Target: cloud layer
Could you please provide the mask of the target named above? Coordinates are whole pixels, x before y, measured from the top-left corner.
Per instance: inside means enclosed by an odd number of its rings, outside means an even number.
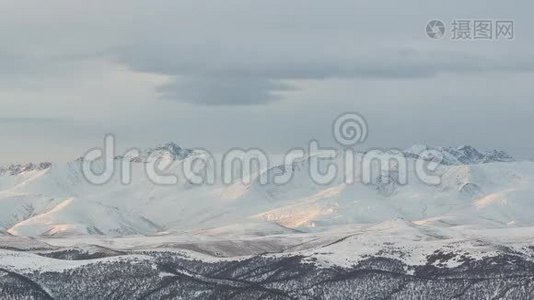
[[[408,146],[416,142],[443,145],[472,144],[484,148],[504,148],[517,156],[534,157],[534,145],[527,137],[534,122],[534,22],[531,17],[534,4],[527,0],[516,1],[513,5],[500,1],[364,1],[345,0],[325,1],[274,1],[232,0],[207,2],[200,0],[158,1],[112,1],[23,0],[0,2],[0,79],[0,139],[14,141],[4,146],[0,155],[3,160],[26,160],[32,157],[73,156],[66,151],[61,152],[58,145],[75,145],[76,149],[93,148],[107,132],[117,133],[120,140],[137,146],[173,140],[189,145],[219,148],[257,146],[279,150],[302,145],[312,137],[330,143],[331,120],[344,111],[358,111],[368,119],[371,133],[366,146]],[[452,20],[473,18],[515,20],[515,39],[511,41],[452,41],[449,36]],[[425,34],[425,26],[430,19],[441,19],[447,24],[447,36],[441,40],[431,40]],[[29,151],[23,158],[17,149],[23,145]]]

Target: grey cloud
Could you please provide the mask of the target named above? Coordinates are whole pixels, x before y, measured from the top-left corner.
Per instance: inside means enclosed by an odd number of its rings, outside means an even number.
[[[531,31],[526,8],[520,11],[501,4],[478,0],[468,3],[459,0],[444,6],[436,3],[402,2],[389,1],[385,10],[383,3],[339,0],[334,2],[312,1],[271,1],[263,3],[255,1],[232,1],[206,6],[199,2],[173,1],[155,4],[150,1],[139,1],[134,4],[119,0],[107,10],[102,10],[100,1],[91,2],[82,13],[74,3],[66,5],[65,10],[51,12],[17,31],[0,29],[0,37],[15,41],[5,46],[14,53],[21,52],[20,57],[4,59],[5,67],[0,54],[0,76],[3,69],[15,74],[25,70],[19,80],[27,80],[24,76],[58,72],[56,60],[85,59],[94,55],[117,61],[135,70],[167,75],[178,79],[159,89],[164,97],[193,103],[238,105],[270,102],[282,97],[275,95],[280,89],[280,82],[286,80],[338,78],[426,78],[442,73],[463,73],[493,71],[504,72],[530,72],[534,70],[534,61],[532,40],[527,40]],[[464,14],[504,18],[512,11],[518,20],[518,32],[516,40],[507,44],[497,42],[483,43],[471,42],[431,41],[423,34],[425,23],[436,16],[446,21]],[[31,60],[32,53],[44,58],[45,63]],[[18,9],[39,9],[40,4],[36,3]],[[5,13],[8,22],[16,13]],[[36,41],[29,48],[26,41]]]
[[[209,2],[190,0],[168,1],[61,1],[56,5],[36,0],[0,2],[0,14],[4,26],[0,26],[0,114],[11,118],[0,120],[0,139],[11,141],[0,157],[20,159],[21,144],[35,156],[69,145],[99,145],[105,132],[113,132],[132,143],[178,139],[186,145],[213,147],[257,146],[284,151],[288,146],[303,145],[312,137],[322,141],[330,138],[331,120],[344,111],[358,111],[368,118],[370,128],[369,145],[402,147],[418,142],[440,145],[472,144],[495,148],[515,147],[523,156],[534,152],[528,130],[534,126],[533,84],[534,70],[534,31],[531,0],[518,0],[512,5],[505,1],[465,0],[438,1],[282,0],[263,1],[231,0]],[[429,40],[424,34],[427,20],[437,18],[449,23],[453,18],[496,18],[513,18],[516,22],[516,38],[512,41],[471,41]],[[50,121],[45,117],[66,116],[92,121],[86,126]],[[49,145],[43,151],[36,139]],[[42,120],[16,117],[43,116]],[[290,84],[303,90],[292,93]],[[154,87],[166,82],[154,95]],[[72,151],[62,150],[63,155],[72,155]],[[161,75],[139,74],[131,70]],[[180,105],[184,102],[200,105]]]
[[[207,105],[238,105],[261,104],[283,98],[275,93],[291,88],[280,83],[285,80],[340,78],[428,78],[443,73],[510,72],[534,72],[534,57],[528,54],[517,53],[511,57],[506,49],[487,53],[466,47],[457,50],[425,48],[409,48],[385,49],[369,47],[354,54],[349,51],[326,51],[327,46],[322,49],[291,49],[267,51],[258,45],[245,47],[250,51],[227,51],[220,48],[207,46],[192,48],[180,45],[162,47],[147,45],[136,47],[125,52],[123,62],[138,70],[169,75],[177,79],[159,89],[167,99]],[[257,56],[252,54],[257,48]]]
[[[168,84],[162,86],[158,89],[162,94],[164,98],[202,105],[240,105],[263,104],[279,99],[280,97],[277,92],[292,90],[291,86],[269,79],[256,78],[224,77],[220,78],[214,77],[189,77],[182,79],[177,79]]]
[[[136,70],[168,75],[195,83],[185,84],[179,82],[171,83],[161,89],[167,98],[184,101],[184,95],[200,104],[244,104],[263,103],[281,98],[267,96],[276,92],[278,87],[270,88],[271,83],[290,80],[344,78],[376,78],[381,79],[410,78],[426,78],[445,73],[510,72],[534,72],[533,40],[527,38],[531,30],[525,13],[500,4],[476,0],[469,3],[454,1],[445,6],[434,3],[421,3],[416,1],[400,2],[389,1],[385,10],[383,4],[358,1],[342,1],[326,2],[316,1],[296,2],[276,1],[265,3],[250,1],[226,3],[212,6],[169,4],[148,9],[157,11],[161,18],[142,17],[144,21],[151,20],[141,28],[139,35],[117,53],[118,61]],[[453,41],[446,39],[437,42],[425,36],[424,28],[428,20],[439,17],[447,22],[464,14],[496,18],[508,16],[510,9],[518,20],[518,33],[516,41],[502,42]],[[242,84],[224,82],[225,78],[243,79]],[[209,99],[205,97],[218,97],[221,99]]]
[[[65,121],[61,119],[52,118],[38,117],[0,117],[0,124],[25,124],[32,125],[51,124],[55,124],[62,123]]]
[[[220,46],[206,45],[194,47],[181,44],[173,45],[145,44],[131,47],[119,54],[121,61],[137,70],[162,74],[201,77],[229,76],[237,78],[290,79],[355,78],[374,78],[425,77],[443,72],[462,73],[489,71],[534,71],[534,56],[527,48],[522,52],[511,50],[507,48],[498,48],[489,52],[476,47],[434,47],[427,46],[413,47],[401,45],[387,48],[376,45],[361,46],[353,45],[354,49],[328,49],[329,46],[314,45],[300,49],[290,48],[284,49],[283,45],[278,49],[267,50],[261,45],[248,45],[244,51],[237,45],[229,45],[229,49],[222,50]]]

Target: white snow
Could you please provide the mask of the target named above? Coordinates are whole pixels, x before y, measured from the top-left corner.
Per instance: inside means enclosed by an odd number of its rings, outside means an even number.
[[[421,263],[431,250],[446,246],[456,249],[471,249],[471,256],[492,253],[492,247],[481,246],[473,241],[486,240],[491,245],[506,241],[513,244],[522,245],[533,240],[530,233],[534,225],[534,161],[488,161],[488,154],[506,156],[498,152],[477,152],[466,146],[448,151],[458,156],[456,162],[467,154],[476,155],[478,163],[442,165],[439,170],[442,180],[439,186],[424,185],[414,174],[414,169],[409,168],[409,184],[367,185],[358,180],[353,184],[344,184],[340,178],[328,185],[314,184],[308,176],[308,159],[299,162],[281,171],[293,170],[293,181],[283,185],[270,184],[262,185],[257,181],[247,184],[239,182],[229,186],[220,184],[195,186],[179,176],[179,184],[172,186],[155,185],[143,173],[143,160],[132,163],[132,184],[123,185],[117,175],[104,185],[95,186],[86,182],[80,171],[80,161],[55,165],[43,170],[30,170],[13,175],[0,175],[0,231],[11,235],[37,237],[54,245],[63,246],[85,243],[120,249],[140,247],[151,249],[189,243],[202,244],[207,254],[211,251],[231,255],[235,250],[224,250],[221,243],[232,241],[231,247],[244,246],[243,250],[235,255],[262,250],[302,252],[322,259],[325,263],[348,264],[367,255],[398,255],[378,252],[390,244],[403,249],[405,260],[411,264]],[[170,144],[164,147],[175,149],[177,158],[170,171],[177,170],[184,159],[191,159],[190,152]],[[2,256],[23,260],[25,254],[2,252]],[[408,152],[414,153],[429,148],[421,145],[410,148]],[[39,261],[44,264],[51,262],[45,259]],[[260,176],[271,176],[268,171]],[[6,264],[6,257],[0,262]]]

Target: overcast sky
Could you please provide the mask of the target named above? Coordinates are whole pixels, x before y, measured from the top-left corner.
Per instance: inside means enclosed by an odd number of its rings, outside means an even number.
[[[359,147],[406,147],[416,143],[439,145],[472,145],[485,149],[503,149],[518,157],[534,158],[533,128],[534,123],[534,8],[532,1],[397,1],[277,1],[198,1],[108,1],[54,1],[0,0],[0,163],[70,159],[79,156],[89,148],[101,145],[106,132],[115,134],[120,147],[137,146],[141,148],[168,141],[174,141],[186,147],[204,147],[218,152],[233,147],[260,147],[273,152],[284,152],[288,148],[305,145],[312,137],[325,145],[335,145],[331,136],[331,124],[336,116],[347,111],[357,111],[368,120],[369,132],[367,142]],[[514,20],[515,39],[511,40],[451,40],[451,29],[453,19]],[[426,37],[425,26],[432,19],[442,19],[447,29],[444,39],[434,40]]]

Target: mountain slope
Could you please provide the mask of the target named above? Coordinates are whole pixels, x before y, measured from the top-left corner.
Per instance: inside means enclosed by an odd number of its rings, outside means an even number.
[[[0,179],[0,230],[15,235],[39,236],[78,235],[112,235],[153,234],[167,232],[210,230],[217,228],[235,229],[244,228],[261,235],[295,231],[321,231],[352,224],[374,224],[395,219],[428,224],[471,225],[486,227],[529,226],[534,224],[529,212],[534,208],[534,163],[526,161],[508,161],[507,155],[493,155],[498,152],[481,152],[471,147],[441,148],[449,155],[447,164],[440,166],[441,184],[436,186],[426,185],[418,179],[412,166],[417,159],[429,159],[414,154],[417,147],[412,147],[409,157],[408,184],[401,184],[395,176],[378,176],[370,183],[363,183],[358,173],[354,184],[346,184],[339,178],[326,185],[317,184],[309,177],[310,159],[304,159],[287,166],[277,166],[263,172],[249,185],[236,181],[233,185],[193,185],[180,174],[178,184],[169,186],[154,184],[144,173],[144,164],[148,159],[161,158],[172,162],[169,172],[179,175],[182,163],[195,158],[194,152],[170,143],[146,151],[135,157],[116,157],[114,161],[117,166],[126,161],[132,165],[132,183],[124,185],[117,174],[105,185],[90,185],[81,174],[81,159],[65,164],[44,165],[31,168],[10,168],[18,172],[4,172]],[[281,185],[268,180],[266,184],[260,183],[260,178],[286,173],[292,175],[292,180]]]

